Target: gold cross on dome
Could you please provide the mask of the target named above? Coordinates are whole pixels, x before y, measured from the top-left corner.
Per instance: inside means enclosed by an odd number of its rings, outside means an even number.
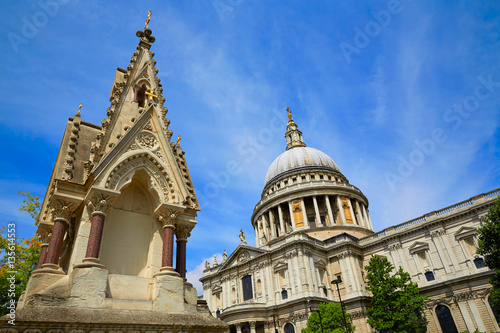
[[[148,29],[148,25],[150,21],[151,13],[151,11],[148,11],[148,14],[147,19],[145,25],[145,30]]]
[[[156,95],[151,91],[145,91],[145,94],[148,96],[147,99],[150,100],[153,98],[158,98],[158,95]]]
[[[286,109],[288,112],[288,116],[289,122],[293,121],[292,118],[291,110],[287,107],[287,109]]]

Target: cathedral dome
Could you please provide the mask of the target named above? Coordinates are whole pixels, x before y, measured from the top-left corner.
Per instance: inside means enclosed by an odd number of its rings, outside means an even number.
[[[293,147],[280,155],[273,161],[268,170],[266,175],[265,182],[266,185],[273,179],[278,176],[293,170],[310,168],[314,169],[318,168],[325,169],[329,169],[335,171],[340,172],[339,168],[333,160],[327,155],[321,151],[310,147]]]

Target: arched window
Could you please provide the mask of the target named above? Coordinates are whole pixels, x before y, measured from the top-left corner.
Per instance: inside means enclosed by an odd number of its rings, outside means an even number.
[[[220,310],[217,310],[216,313],[216,318],[220,318],[220,312],[221,314]]]
[[[453,319],[452,315],[448,307],[444,305],[439,305],[435,310],[436,315],[438,319],[441,329],[443,333],[458,333],[458,331]]]
[[[489,296],[488,298],[488,302],[494,315],[496,320],[498,324],[500,324],[498,312],[500,310],[493,305],[493,301]]]
[[[284,300],[288,298],[288,295],[287,290],[282,290],[281,296],[282,294],[282,299]]]
[[[139,107],[144,107],[146,96],[145,94],[146,90],[146,86],[143,84],[141,87],[136,90],[136,94],[135,99],[138,103]]]
[[[295,332],[293,324],[289,323],[287,323],[284,327],[284,333],[293,333]]]

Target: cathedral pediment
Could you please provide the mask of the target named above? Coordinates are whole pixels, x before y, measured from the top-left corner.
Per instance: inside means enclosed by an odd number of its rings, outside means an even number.
[[[472,236],[476,235],[477,233],[477,229],[473,227],[469,227],[463,226],[455,233],[455,238],[458,240]]]
[[[429,245],[427,244],[428,243],[416,241],[418,242],[414,242],[409,248],[409,251],[411,254],[416,253],[422,251],[428,250],[429,249]]]
[[[267,252],[267,251],[252,246],[240,244],[236,250],[229,256],[227,260],[223,262],[220,266],[220,270],[227,268],[236,266],[242,264],[246,262]]]

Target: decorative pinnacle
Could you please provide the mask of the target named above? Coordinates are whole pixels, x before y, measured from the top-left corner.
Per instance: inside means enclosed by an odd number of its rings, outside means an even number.
[[[286,111],[288,111],[288,116],[289,122],[293,122],[292,117],[292,115],[291,110],[287,107]]]
[[[178,135],[178,138],[175,146],[178,147],[181,139],[182,138],[181,135]]]
[[[148,16],[146,21],[145,26],[144,32],[140,30],[139,29],[136,33],[136,36],[141,38],[141,42],[142,41],[149,43],[154,43],[155,39],[155,37],[151,35],[152,33],[151,29],[148,28],[148,27],[150,20],[151,15],[151,11],[148,11]]]
[[[80,111],[82,107],[82,103],[80,103],[79,108],[77,114],[78,115],[80,115]]]

